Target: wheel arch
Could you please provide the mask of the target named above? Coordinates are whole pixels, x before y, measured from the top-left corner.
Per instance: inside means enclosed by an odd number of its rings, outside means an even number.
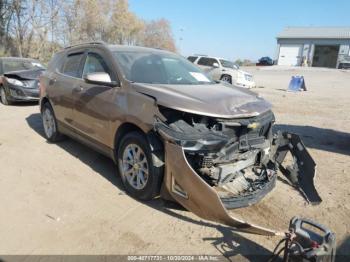
[[[40,104],[40,113],[42,111],[43,105],[47,103],[51,105],[52,108],[52,104],[51,104],[49,99],[47,97],[43,97],[42,99],[41,97]]]
[[[153,130],[148,131],[150,132],[145,133],[140,127],[133,123],[129,122],[125,122],[120,126],[118,128],[115,135],[114,140],[114,159],[113,159],[116,163],[118,158],[117,153],[120,143],[120,142],[124,136],[128,133],[133,132],[137,132],[141,133],[148,142],[151,148],[152,153],[158,152],[157,153],[157,155],[161,156],[163,155],[164,147],[163,143],[161,139],[157,133]],[[161,157],[162,159],[163,161],[163,157]]]
[[[221,73],[220,79],[221,79],[225,76],[227,76],[231,78],[232,81],[233,77],[232,74],[227,73],[223,73],[222,75]]]

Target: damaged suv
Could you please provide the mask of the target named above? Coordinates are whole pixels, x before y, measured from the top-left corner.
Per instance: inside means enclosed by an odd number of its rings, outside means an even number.
[[[257,202],[273,189],[276,183],[277,172],[279,168],[290,183],[300,191],[309,202],[316,204],[321,201],[313,182],[316,166],[299,137],[293,134],[272,131],[275,118],[269,103],[255,94],[243,88],[233,86],[223,82],[215,82],[197,67],[182,57],[166,51],[139,47],[109,45],[98,42],[92,42],[69,47],[56,54],[50,63],[40,82],[41,94],[40,106],[45,134],[49,142],[55,142],[67,135],[82,142],[113,159],[116,164],[126,190],[132,196],[142,200],[148,200],[160,195],[164,198],[176,201],[202,218],[227,224],[243,231],[260,234],[275,235],[275,231],[250,224],[229,215],[227,210],[251,205]],[[294,157],[290,166],[285,167],[282,163],[288,151]]]

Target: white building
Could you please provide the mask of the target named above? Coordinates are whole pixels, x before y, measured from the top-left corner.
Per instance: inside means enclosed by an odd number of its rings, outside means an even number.
[[[350,65],[350,27],[286,27],[277,37],[277,41],[278,47],[277,51],[278,65],[285,65],[298,66],[307,64],[308,66],[320,67],[339,68],[345,65]]]

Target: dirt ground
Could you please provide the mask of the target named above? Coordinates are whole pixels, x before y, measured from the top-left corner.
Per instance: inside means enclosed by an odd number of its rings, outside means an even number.
[[[194,215],[160,199],[145,203],[134,200],[125,194],[119,178],[115,176],[116,169],[111,160],[70,139],[58,144],[48,144],[44,138],[37,104],[18,104],[13,106],[0,106],[0,203],[1,207],[0,224],[0,254],[133,254],[170,254],[174,255],[201,254],[223,255],[240,260],[249,260],[249,254],[270,254],[280,238],[237,233],[224,226],[202,220]],[[326,69],[252,68],[244,68],[254,74],[258,87],[254,91],[259,93],[273,104],[278,128],[292,131],[301,135],[318,165],[316,182],[316,186],[324,202],[317,206],[307,205],[299,193],[279,181],[274,191],[258,204],[249,208],[231,211],[231,213],[261,225],[283,230],[287,230],[289,221],[294,216],[302,216],[311,218],[330,227],[337,234],[338,254],[350,254],[350,180],[350,72]],[[292,75],[304,75],[308,91],[296,94],[285,92]]]

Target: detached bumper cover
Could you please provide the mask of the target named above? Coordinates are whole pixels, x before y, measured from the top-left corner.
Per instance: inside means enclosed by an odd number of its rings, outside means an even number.
[[[9,100],[14,101],[38,101],[39,99],[39,89],[37,88],[28,88],[20,87],[8,84],[9,96]]]
[[[215,190],[210,186],[192,169],[187,161],[183,150],[181,146],[169,142],[165,142],[166,160],[166,169],[163,188],[163,193],[168,193],[179,203],[198,216],[204,219],[221,223],[233,227],[239,231],[244,232],[262,235],[267,235],[271,236],[280,235],[283,233],[252,224],[229,215]],[[164,192],[165,188],[167,192]]]
[[[292,186],[299,190],[308,202],[314,205],[321,203],[322,201],[315,187],[314,182],[314,178],[316,175],[316,164],[307,150],[305,146],[298,135],[289,133],[283,133],[279,132],[276,137],[274,141],[275,153],[275,160],[278,165],[280,170],[284,176],[288,179]],[[287,167],[283,166],[283,162],[288,152],[290,152],[293,157],[293,161],[292,165]]]

